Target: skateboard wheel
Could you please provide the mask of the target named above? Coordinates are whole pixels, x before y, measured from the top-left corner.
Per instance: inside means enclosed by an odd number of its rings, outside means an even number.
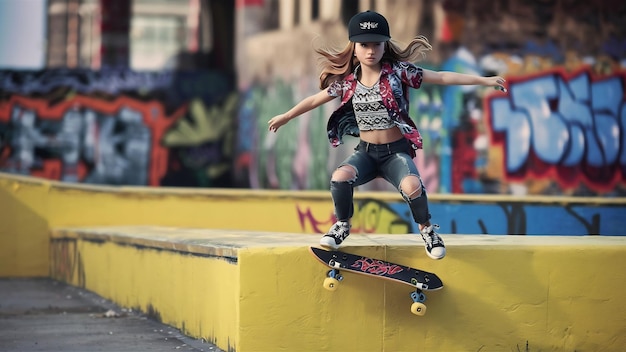
[[[421,316],[425,315],[426,311],[426,307],[423,303],[419,302],[414,302],[411,307],[411,312],[416,315]]]
[[[335,278],[329,277],[324,280],[324,282],[323,287],[328,290],[330,291],[334,291],[337,289],[339,282],[339,280]]]

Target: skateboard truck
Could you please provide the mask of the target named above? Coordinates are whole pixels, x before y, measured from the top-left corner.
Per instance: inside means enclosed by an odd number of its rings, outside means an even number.
[[[428,284],[420,283],[416,279],[412,279],[410,283],[415,284],[416,290],[410,294],[410,296],[414,303],[412,304],[411,309],[412,313],[419,316],[423,316],[426,312],[426,306],[423,302],[426,300],[426,296],[422,290],[428,290]]]
[[[324,285],[323,283],[324,288],[330,291],[335,291],[337,288],[339,282],[343,280],[343,277],[338,269],[334,268],[327,272],[327,277],[324,281]]]

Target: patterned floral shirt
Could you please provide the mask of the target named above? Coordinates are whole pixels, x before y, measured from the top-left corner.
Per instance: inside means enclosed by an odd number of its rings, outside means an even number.
[[[415,158],[415,150],[422,148],[422,138],[414,122],[408,114],[409,107],[408,88],[420,88],[423,77],[423,69],[413,64],[406,62],[393,62],[384,61],[379,82],[380,91],[384,104],[390,116],[405,138],[410,141],[412,148],[411,156]],[[336,147],[343,143],[342,139],[346,134],[357,137],[360,135],[352,104],[352,99],[357,83],[356,73],[360,66],[342,80],[333,82],[328,88],[328,95],[335,97],[341,97],[341,106],[331,114],[327,126],[328,137],[332,146]]]

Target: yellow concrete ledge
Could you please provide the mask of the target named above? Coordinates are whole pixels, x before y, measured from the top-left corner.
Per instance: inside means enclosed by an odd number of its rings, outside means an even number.
[[[626,240],[619,237],[445,236],[449,255],[440,262],[426,258],[421,240],[412,235],[351,235],[344,250],[436,272],[446,284],[442,290],[428,293],[427,316],[419,317],[410,314],[410,290],[405,286],[348,273],[337,291],[330,292],[321,288],[326,269],[309,254],[307,247],[318,243],[318,235],[289,234],[220,230],[186,229],[167,227],[124,226],[120,227],[74,227],[52,229],[50,276],[94,291],[123,305],[141,309],[168,324],[181,328],[188,334],[210,340],[225,350],[250,351],[515,351],[529,347],[529,351],[620,351],[626,344],[626,306],[622,303],[626,292]]]

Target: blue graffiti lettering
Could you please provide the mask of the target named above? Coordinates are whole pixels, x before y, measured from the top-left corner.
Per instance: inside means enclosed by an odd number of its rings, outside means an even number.
[[[624,175],[614,175],[623,171],[626,164],[626,139],[625,132],[626,120],[623,76],[617,75],[593,82],[588,71],[578,74],[569,79],[557,72],[551,72],[546,74],[523,81],[510,83],[509,96],[499,96],[491,98],[488,103],[491,111],[491,123],[495,138],[499,135],[503,137],[506,158],[505,167],[508,175],[521,175],[528,169],[537,167],[536,162],[543,163],[543,168],[575,167],[583,172],[589,167],[603,170],[596,180],[593,171],[583,175],[592,182],[600,182],[607,179],[623,179]],[[607,170],[614,174],[607,176]]]

